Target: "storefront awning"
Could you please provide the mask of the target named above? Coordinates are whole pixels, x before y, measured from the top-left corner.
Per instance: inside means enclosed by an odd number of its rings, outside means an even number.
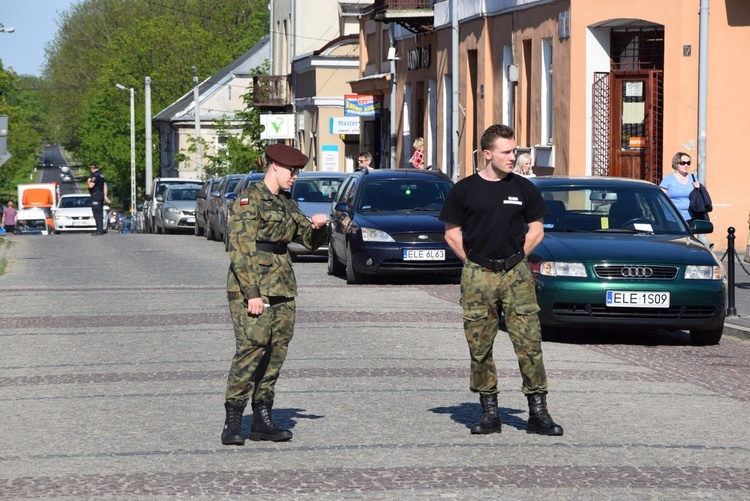
[[[359,94],[373,93],[377,91],[388,91],[390,90],[393,74],[389,72],[365,76],[346,82],[350,85],[353,92]]]

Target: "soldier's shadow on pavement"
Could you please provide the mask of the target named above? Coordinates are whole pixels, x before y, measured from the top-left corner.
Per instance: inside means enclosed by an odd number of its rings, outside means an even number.
[[[292,429],[296,426],[298,419],[320,419],[325,417],[321,415],[309,414],[304,409],[294,408],[274,408],[273,410],[272,417],[275,424],[282,429]],[[246,437],[250,434],[250,429],[253,419],[252,413],[244,414],[242,421],[242,432]]]
[[[448,414],[453,421],[468,428],[478,423],[483,410],[479,403],[464,403],[457,406],[443,407],[438,407],[430,409],[431,412],[438,414]],[[512,427],[521,430],[526,430],[526,421],[516,416],[525,413],[523,410],[507,408],[500,406],[499,408],[503,425]]]

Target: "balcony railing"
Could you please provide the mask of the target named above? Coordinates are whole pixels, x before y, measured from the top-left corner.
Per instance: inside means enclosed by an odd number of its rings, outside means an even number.
[[[373,6],[377,9],[385,8],[386,9],[432,9],[436,0],[376,0]]]
[[[413,33],[425,33],[434,30],[434,0],[376,0],[373,5],[373,20],[385,23],[394,22],[402,26]]]
[[[275,75],[273,76],[265,75],[253,77],[253,105],[263,107],[284,107],[291,104],[291,95],[288,77],[285,75],[281,76]]]

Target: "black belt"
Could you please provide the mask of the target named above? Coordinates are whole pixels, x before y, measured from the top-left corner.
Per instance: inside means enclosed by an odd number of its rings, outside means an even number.
[[[256,244],[258,250],[266,252],[271,252],[275,254],[285,254],[287,251],[287,242],[275,242],[257,241]]]
[[[467,256],[468,259],[474,263],[489,269],[494,272],[505,271],[509,271],[524,259],[524,255],[523,251],[520,251],[502,260],[495,260],[486,258],[470,250]]]

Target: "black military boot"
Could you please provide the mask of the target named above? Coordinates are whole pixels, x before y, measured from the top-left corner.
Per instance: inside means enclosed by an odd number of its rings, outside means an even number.
[[[470,427],[471,434],[482,434],[501,433],[501,420],[498,408],[498,403],[497,394],[492,394],[490,395],[480,395],[480,402],[482,406],[483,412],[479,423]]]
[[[245,437],[242,433],[241,428],[242,416],[246,403],[234,400],[230,400],[225,402],[226,417],[224,426],[221,437],[223,445],[244,445],[245,441]]]
[[[272,420],[272,402],[268,401],[252,402],[253,414],[253,421],[250,432],[249,439],[253,441],[272,441],[277,442],[290,440],[293,435],[291,431],[281,429],[274,424]]]
[[[548,412],[546,401],[546,394],[527,395],[529,406],[529,418],[527,424],[527,433],[532,433],[552,436],[563,435],[563,428],[555,423]]]

